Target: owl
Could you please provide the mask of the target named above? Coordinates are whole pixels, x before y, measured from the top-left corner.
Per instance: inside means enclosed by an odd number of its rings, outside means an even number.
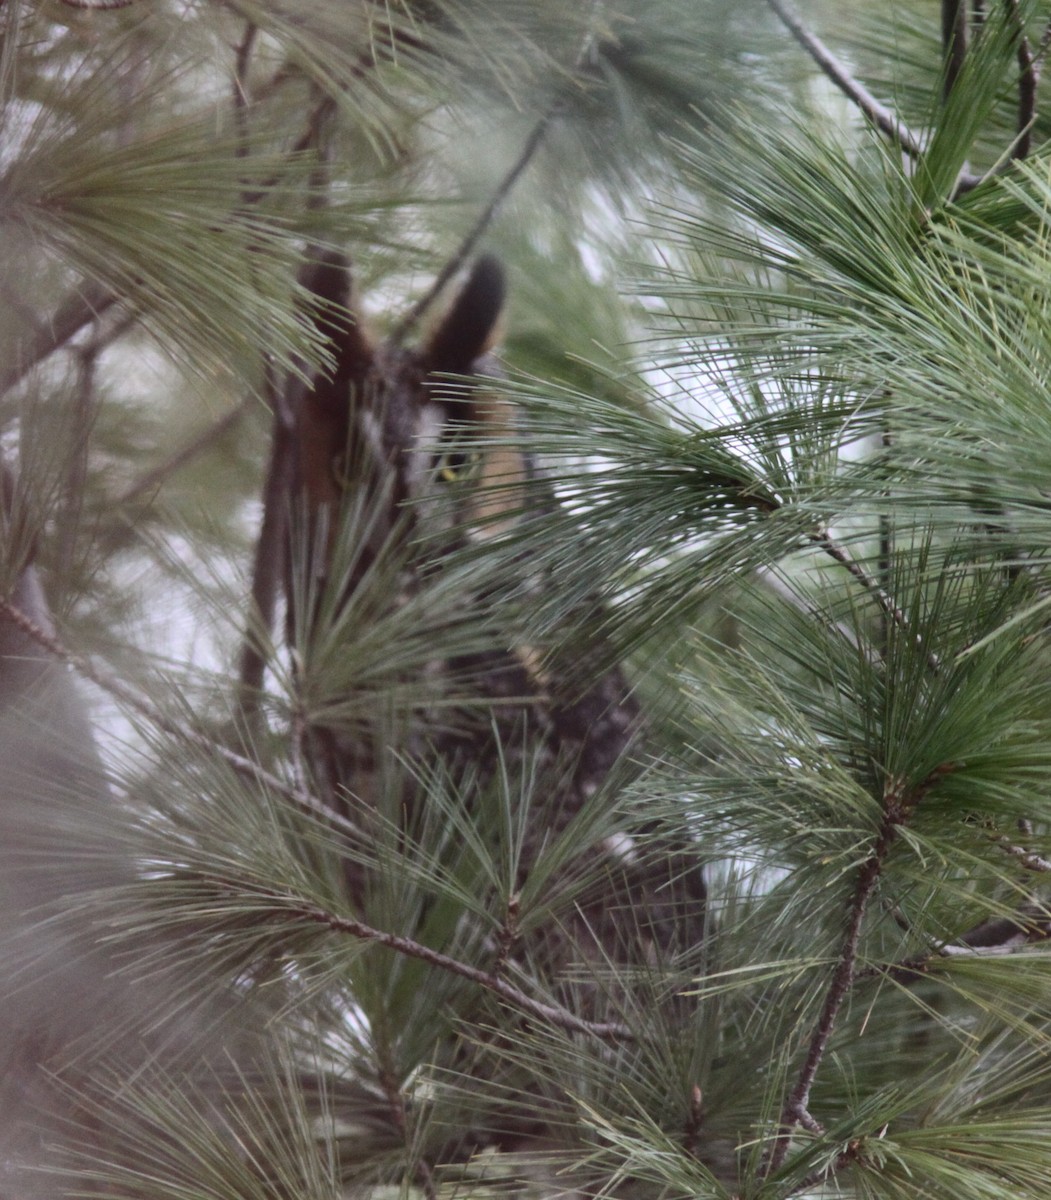
[[[315,721],[307,738],[312,765],[335,806],[368,825],[368,812],[389,789],[377,783],[393,760],[417,766],[400,774],[391,811],[420,828],[428,783],[440,774],[460,792],[483,791],[499,777],[517,796],[530,791],[516,884],[523,886],[547,845],[575,821],[594,831],[595,843],[579,848],[594,881],[578,897],[573,918],[548,940],[571,942],[570,953],[652,961],[700,944],[703,934],[705,889],[695,850],[684,831],[671,837],[644,818],[583,823],[580,815],[606,803],[614,809],[645,743],[645,721],[624,670],[608,663],[608,648],[572,638],[537,647],[521,633],[521,609],[537,589],[558,586],[524,552],[512,557],[513,586],[487,579],[483,554],[474,573],[463,567],[464,551],[554,510],[559,500],[517,432],[516,406],[501,390],[501,375],[491,350],[502,316],[508,282],[501,262],[488,254],[477,259],[437,324],[414,348],[372,339],[359,313],[348,263],[332,253],[317,261],[309,276],[319,330],[328,341],[332,362],[303,391],[296,416],[295,496],[299,516],[291,525],[288,638],[295,654],[352,610],[361,621],[390,619],[442,583],[451,561],[466,635],[451,655],[419,662],[404,687],[420,701],[406,721]],[[355,867],[352,888],[368,890],[368,879]]]

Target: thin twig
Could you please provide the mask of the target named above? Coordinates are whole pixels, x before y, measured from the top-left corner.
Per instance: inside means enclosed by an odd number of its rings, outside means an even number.
[[[83,346],[83,351],[99,356],[111,345],[131,329],[139,321],[139,314],[132,310],[126,310],[95,331],[94,336]]]
[[[870,662],[876,662],[880,658],[878,649],[865,644],[857,631],[842,620],[833,620],[826,611],[815,601],[801,594],[782,577],[770,568],[763,567],[757,571],[758,578],[780,597],[811,618],[821,624],[830,632],[843,639],[856,650],[862,650]]]
[[[886,511],[881,511],[878,519],[879,533],[879,555],[877,565],[878,581],[883,591],[889,595],[891,587],[894,547],[894,534],[890,518]],[[890,632],[888,615],[884,609],[880,622],[880,646],[882,657],[886,660],[890,645]],[[888,418],[885,413],[880,438],[883,453],[887,453],[893,444],[893,438],[887,422]]]
[[[159,730],[187,744],[214,754],[225,762],[237,773],[281,795],[302,811],[320,819],[357,840],[361,837],[361,830],[347,819],[334,812],[319,799],[302,789],[291,787],[284,781],[250,759],[231,750],[203,734],[186,726],[163,713],[149,700],[118,677],[70,650],[6,598],[0,598],[0,614],[8,619],[27,636],[59,660],[138,714]]]
[[[62,348],[82,329],[118,302],[118,297],[99,284],[86,283],[62,302],[49,319],[38,324],[33,343],[18,353],[14,364],[0,376],[0,396],[15,386],[41,361]]]
[[[1035,854],[1023,847],[1011,843],[1006,837],[996,838],[996,844],[1007,853],[1016,859],[1025,870],[1040,873],[1051,873],[1051,862],[1039,855]]]
[[[69,578],[73,563],[76,539],[83,508],[85,484],[88,472],[88,455],[91,432],[98,412],[98,397],[96,387],[96,372],[98,353],[94,342],[77,354],[77,386],[74,400],[66,470],[60,509],[57,515],[58,544],[57,555],[60,578]]]
[[[520,912],[520,897],[518,892],[514,892],[509,897],[506,905],[504,919],[496,938],[498,951],[492,970],[494,976],[501,977],[505,974],[511,955],[520,938],[519,918]]]
[[[302,708],[301,689],[297,689],[295,703],[290,720],[289,758],[294,782],[297,787],[305,787],[306,773],[305,765],[307,757],[306,751],[309,732],[309,725]],[[255,718],[257,707],[252,703],[253,698],[248,696],[242,706],[249,719]]]
[[[827,530],[811,535],[811,540],[835,561],[841,565],[870,592],[878,605],[902,632],[911,632],[909,618],[874,576],[831,537]],[[936,674],[940,669],[940,660],[929,649],[926,653],[928,666]],[[911,633],[915,643],[918,648],[923,648],[923,639],[919,634]]]
[[[874,125],[890,138],[905,154],[914,159],[922,156],[923,146],[920,140],[892,110],[883,104],[850,72],[842,61],[816,36],[803,23],[784,0],[767,0],[768,4],[792,35],[826,76],[863,112]],[[982,176],[963,171],[956,183],[959,189],[969,189],[981,182]]]
[[[113,11],[127,8],[139,2],[139,0],[60,0],[65,6],[85,11]]]
[[[889,978],[899,983],[908,984],[928,975],[939,959],[979,958],[996,957],[1014,954],[1027,945],[1048,940],[1051,935],[1051,916],[1041,904],[1030,903],[1021,906],[1013,915],[985,918],[950,942],[932,943],[926,953],[889,964],[877,964],[858,970],[856,978]]]
[[[138,501],[145,495],[158,489],[168,477],[180,469],[198,455],[206,450],[221,436],[233,427],[253,403],[253,397],[247,397],[191,438],[182,446],[156,467],[147,472],[116,497],[112,503],[118,507],[125,507]]]
[[[245,30],[236,52],[233,85],[233,106],[238,132],[237,157],[246,157],[248,153],[247,107],[250,101],[247,84],[247,74],[258,31],[258,27],[252,21],[246,21]]]
[[[64,347],[81,329],[120,301],[120,297],[101,284],[89,280],[63,301],[49,319],[38,323],[35,337],[31,345],[18,353],[13,364],[0,375],[0,395],[4,394],[19,383],[38,363]],[[310,147],[323,120],[334,107],[334,100],[325,96],[310,113],[304,130],[291,149],[289,157],[294,157]],[[263,182],[262,186],[243,193],[244,206],[251,206],[263,199],[280,180],[280,175],[276,174]]]
[[[936,958],[1013,953],[1026,943],[1045,940],[1051,935],[1048,910],[1042,903],[1032,900],[1019,906],[1014,915],[986,918],[960,935],[951,943],[933,943],[926,954],[888,966],[883,965],[868,967],[858,973],[859,977],[888,976],[899,981],[911,981],[923,974]],[[1020,864],[1024,870],[1036,873],[1051,873],[1051,862],[1002,836],[992,836],[991,840]],[[944,769],[936,769],[919,785],[914,794],[917,801],[948,772]],[[900,927],[909,932],[909,925],[900,913],[895,917]],[[1028,822],[1020,823],[1023,833],[1028,833]]]
[[[968,16],[965,0],[942,0],[941,6],[942,18],[942,46],[945,69],[943,84],[943,97],[948,98],[965,64],[968,47]]]
[[[306,125],[286,157],[291,160],[317,144],[321,127],[329,115],[335,111],[335,99],[326,95],[317,103],[308,116]],[[280,182],[282,177],[280,173],[274,173],[258,187],[243,193],[243,202],[247,207],[258,203]]]
[[[493,220],[498,211],[541,146],[550,127],[563,109],[562,99],[556,98],[536,122],[525,141],[517,158],[497,186],[488,203],[481,212],[453,255],[446,261],[428,290],[395,325],[389,337],[391,346],[398,346],[416,326],[432,305],[452,278],[464,265]],[[595,43],[594,25],[587,30],[573,65],[572,78],[578,76],[593,54]]]
[[[384,1042],[378,1053],[382,1060],[378,1072],[379,1080],[384,1093],[395,1129],[403,1144],[406,1156],[410,1161],[413,1157],[412,1133],[403,1089],[396,1067],[391,1061],[389,1044]],[[432,1167],[421,1155],[414,1165],[415,1173],[423,1189],[425,1200],[437,1200],[437,1191]]]
[[[421,1157],[416,1164],[416,1173],[421,1183],[424,1193],[425,1200],[437,1200],[438,1192],[434,1174],[429,1163]]]
[[[1036,119],[1036,104],[1038,80],[1037,60],[1027,36],[1017,0],[1005,0],[1010,20],[1015,27],[1018,42],[1016,54],[1019,67],[1018,96],[1017,135],[1011,156],[1014,161],[1027,159],[1031,149],[1032,129]]]
[[[254,551],[250,600],[240,658],[239,689],[240,708],[250,722],[256,718],[267,662],[267,638],[273,631],[279,591],[287,567],[289,507],[292,497],[296,448],[296,421],[308,387],[306,363],[302,363],[279,384],[272,353],[263,354],[264,395],[273,415],[270,452],[262,497],[262,517]],[[320,166],[316,170],[318,186],[308,199],[308,208],[321,207]],[[310,246],[306,255],[307,264],[313,264],[322,256],[322,247]],[[308,285],[310,266],[300,273],[301,282]],[[327,157],[318,148],[323,165]],[[302,743],[294,739],[292,744],[298,748]]]
[[[845,1150],[838,1155],[831,1166],[817,1169],[785,1194],[791,1196],[809,1193],[828,1181],[841,1171],[862,1159],[866,1138],[856,1138],[850,1142]],[[882,1132],[886,1133],[886,1126]]]
[[[254,551],[249,608],[240,658],[239,683],[241,708],[250,719],[257,710],[259,696],[262,690],[267,657],[266,640],[274,625],[278,594],[286,569],[288,510],[292,489],[294,450],[294,432],[290,396],[280,393],[273,378],[272,363],[266,363],[266,385],[273,411],[271,450],[263,492],[262,517]],[[293,380],[288,383],[288,388],[303,387],[301,381]]]
[[[918,158],[923,154],[923,145],[893,111],[878,101],[817,36],[813,34],[783,0],[767,0],[768,4],[793,36],[827,77],[883,132],[893,140],[909,157]]]
[[[609,1041],[634,1040],[634,1034],[628,1027],[616,1022],[594,1022],[586,1020],[561,1006],[538,1001],[498,976],[470,965],[406,937],[381,931],[353,918],[341,917],[318,906],[293,903],[290,908],[296,915],[359,939],[381,945],[407,957],[415,958],[439,969],[466,979],[497,995],[509,1004],[523,1012],[564,1029]],[[287,897],[273,896],[287,902]]]
[[[241,650],[238,687],[240,711],[251,725],[257,719],[267,660],[267,640],[273,629],[278,595],[286,564],[288,511],[292,488],[296,415],[306,386],[302,371],[289,373],[280,387],[272,354],[264,349],[262,356],[265,398],[273,414],[270,456],[264,485],[262,518],[253,556],[251,590]],[[238,48],[234,101],[240,133],[239,153],[247,156],[247,68],[257,29],[250,23]],[[299,153],[314,146],[323,164],[326,159],[321,146],[321,128],[335,104],[331,97],[323,96],[316,104],[292,153]],[[293,729],[293,769],[297,786],[302,786],[301,735]],[[307,210],[321,207],[323,195],[316,167],[307,201]],[[245,202],[251,201],[250,193],[244,192]],[[316,256],[312,249],[308,261]]]
[[[854,981],[862,926],[872,894],[882,871],[883,865],[900,825],[904,823],[919,797],[919,790],[906,798],[896,789],[890,789],[884,798],[884,816],[869,855],[859,869],[851,904],[847,929],[837,963],[820,1013],[811,1036],[807,1052],[794,1087],[786,1099],[779,1118],[779,1129],[767,1160],[767,1174],[779,1169],[788,1153],[792,1131],[798,1125],[814,1130],[821,1130],[808,1110],[811,1090],[826,1053],[840,1011]]]
[[[525,142],[519,155],[494,192],[489,202],[479,215],[457,249],[446,261],[427,291],[395,325],[389,339],[392,346],[400,344],[419,322],[452,278],[464,265],[516,183],[534,156],[560,107],[557,101],[537,121]]]
[[[273,355],[265,350],[262,355],[265,398],[273,415],[270,454],[262,499],[262,517],[254,551],[250,599],[240,657],[239,680],[239,708],[250,726],[257,720],[268,655],[268,640],[273,631],[279,591],[287,566],[289,508],[293,490],[297,417],[307,389],[307,365],[302,362],[279,383]],[[326,198],[322,185],[331,151],[321,142],[322,126],[330,111],[331,97],[323,97],[315,108],[299,143],[300,151],[312,146],[317,150],[319,160],[312,173],[306,209],[321,209]],[[292,743],[292,764],[297,786],[302,784],[302,751],[306,725],[296,714],[293,718]],[[238,54],[238,71],[243,71],[252,42],[247,31]],[[320,257],[321,249],[312,245],[305,256],[310,265]],[[303,283],[309,278],[309,266],[299,273]],[[243,107],[237,108],[244,121]]]

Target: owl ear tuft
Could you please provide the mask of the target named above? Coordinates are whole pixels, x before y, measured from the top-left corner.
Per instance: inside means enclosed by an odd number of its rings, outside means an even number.
[[[454,374],[470,374],[474,363],[490,346],[503,308],[506,291],[506,279],[503,265],[493,255],[482,255],[475,263],[461,291],[423,349],[423,356],[428,372],[444,372]]]
[[[342,252],[326,250],[308,267],[303,277],[303,284],[313,296],[312,315],[317,328],[329,341],[335,361],[335,369],[326,374],[333,384],[340,386],[360,380],[371,363],[374,349],[358,318],[352,311],[353,279],[349,261]]]

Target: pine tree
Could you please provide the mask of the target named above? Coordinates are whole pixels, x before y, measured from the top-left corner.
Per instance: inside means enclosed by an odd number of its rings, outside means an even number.
[[[0,1044],[0,1194],[215,1198],[422,1194],[1044,1197],[1049,1187],[1044,795],[1051,753],[1045,638],[1049,190],[1039,78],[1051,9],[1038,0],[860,10],[849,38],[774,0],[761,4],[499,2],[35,5],[0,6],[4,124],[0,213],[5,272],[0,660],[0,956],[5,976]]]

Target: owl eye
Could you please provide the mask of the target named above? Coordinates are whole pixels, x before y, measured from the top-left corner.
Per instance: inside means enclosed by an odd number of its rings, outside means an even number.
[[[452,445],[445,452],[437,456],[434,468],[436,479],[444,483],[452,484],[470,479],[475,473],[482,455],[476,450],[466,450]]]

